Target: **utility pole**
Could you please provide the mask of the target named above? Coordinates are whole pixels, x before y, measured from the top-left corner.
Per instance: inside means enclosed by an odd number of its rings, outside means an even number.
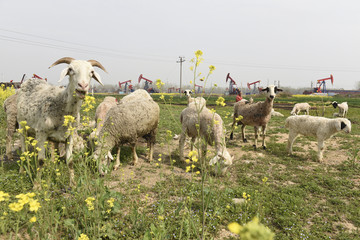
[[[183,56],[179,56],[179,61],[178,59],[177,63],[180,63],[180,87],[179,89],[180,97],[182,97],[182,93],[181,95],[182,89],[182,64],[185,60],[185,57]]]

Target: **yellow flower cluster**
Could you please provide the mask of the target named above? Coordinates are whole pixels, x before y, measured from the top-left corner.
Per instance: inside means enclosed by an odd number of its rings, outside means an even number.
[[[107,202],[110,208],[112,208],[114,205],[115,199],[113,198],[109,198],[111,199],[107,200]]]
[[[84,112],[88,112],[93,109],[96,102],[94,97],[87,95],[86,95],[82,105],[81,107],[85,109],[83,109]]]
[[[251,199],[250,200],[251,195],[250,194],[246,194],[246,192],[243,192],[243,197],[246,201],[250,201]]]
[[[262,224],[259,223],[259,220],[256,216],[254,219],[243,226],[235,222],[231,223],[228,225],[228,229],[232,232],[239,235],[241,240],[256,240],[260,239],[265,240],[270,240],[274,239],[275,234],[267,227]]]
[[[0,102],[2,107],[4,101],[9,97],[14,94],[15,94],[15,90],[13,86],[9,87],[5,87],[5,86],[3,83],[0,87]]]
[[[95,199],[94,197],[88,197],[85,201],[87,205],[89,211],[90,211],[94,210],[94,206],[93,201],[94,203]]]
[[[209,74],[212,74],[213,72],[216,68],[215,66],[211,65],[209,67]]]
[[[17,202],[11,203],[9,205],[10,210],[16,212],[21,211],[25,205],[26,204],[30,205],[29,206],[29,210],[33,212],[37,212],[40,207],[41,209],[41,206],[37,199],[32,199],[35,197],[35,193],[28,193],[26,194],[22,194],[16,195],[16,197],[18,200]]]
[[[89,237],[85,234],[80,234],[79,238],[77,239],[80,240],[89,240]]]
[[[195,151],[190,151],[188,155],[189,159],[187,159],[184,161],[188,164],[192,164],[188,166],[186,166],[186,170],[184,171],[189,172],[191,171],[196,167],[194,163],[197,163],[198,161],[198,157],[197,159],[198,154],[197,151],[193,150]],[[196,174],[198,174],[201,172],[197,171]]]
[[[159,90],[161,90],[162,86],[166,83],[164,83],[159,79],[156,80],[156,85]]]
[[[2,191],[0,191],[0,202],[9,200],[10,196],[9,194]]]
[[[225,106],[226,105],[225,100],[223,97],[219,97],[216,101],[216,104],[221,106]]]

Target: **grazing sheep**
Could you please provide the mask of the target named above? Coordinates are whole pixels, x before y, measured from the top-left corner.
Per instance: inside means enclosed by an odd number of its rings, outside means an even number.
[[[95,72],[93,67],[98,67],[106,72],[105,68],[98,62],[94,60],[76,60],[72,58],[66,57],[58,60],[50,66],[50,68],[56,65],[63,63],[70,64],[61,72],[60,81],[67,75],[69,76],[69,83],[66,88],[50,85],[45,80],[39,79],[30,79],[24,82],[18,91],[17,114],[18,122],[25,121],[30,128],[29,132],[35,134],[35,138],[38,142],[37,146],[41,149],[39,152],[38,158],[41,164],[45,157],[44,142],[50,140],[54,142],[64,142],[66,146],[66,160],[69,168],[70,176],[70,185],[74,185],[74,174],[72,158],[73,140],[72,134],[67,137],[68,127],[64,125],[64,116],[69,115],[77,119],[82,103],[89,89],[91,77],[102,84],[99,74]],[[22,150],[25,151],[25,139],[21,136]]]
[[[192,150],[194,141],[198,137],[204,138],[205,142],[202,143],[202,152],[206,154],[206,150],[207,144],[213,145],[214,143],[217,155],[210,161],[210,165],[215,164],[218,160],[222,159],[225,165],[227,166],[231,165],[233,159],[230,155],[226,148],[225,139],[225,129],[221,117],[216,113],[211,112],[208,108],[204,107],[199,111],[195,105],[195,103],[191,103],[190,105],[181,112],[180,120],[182,125],[182,130],[181,135],[179,141],[179,150],[180,160],[183,160],[184,145],[185,141],[186,135],[192,138],[191,150]],[[197,124],[200,127],[197,130]],[[226,170],[226,166],[222,171]]]
[[[261,91],[267,91],[267,96],[265,102],[258,102],[250,104],[244,104],[240,102],[235,103],[234,108],[234,114],[233,118],[232,131],[230,135],[230,139],[233,139],[233,135],[234,127],[236,123],[242,125],[242,138],[243,142],[247,142],[247,139],[245,137],[245,126],[247,125],[254,126],[255,135],[254,146],[255,150],[257,146],[258,133],[259,127],[262,127],[262,133],[263,137],[262,142],[262,147],[266,150],[265,140],[266,128],[268,123],[271,118],[271,113],[273,106],[273,102],[275,98],[277,92],[283,91],[275,86],[271,85]]]
[[[311,107],[308,103],[296,103],[293,108],[290,114],[293,115],[297,115],[302,111],[306,112],[307,115],[309,115],[309,111]]]
[[[13,136],[16,131],[18,127],[17,116],[17,107],[16,109],[17,101],[17,94],[15,93],[7,98],[4,102],[3,106],[6,114],[7,129],[6,132],[7,133],[6,140],[6,156],[8,160],[13,159],[12,150],[13,140]]]
[[[345,117],[347,114],[348,110],[348,106],[347,102],[342,102],[344,103],[339,104],[335,101],[334,100],[331,104],[334,108],[338,107],[339,109],[339,113],[334,113],[334,116],[343,117]]]
[[[348,119],[344,118],[329,119],[329,118],[311,116],[305,115],[299,116],[291,116],[286,119],[285,123],[285,127],[289,128],[289,132],[288,145],[287,147],[289,154],[292,154],[292,148],[294,141],[299,134],[306,136],[312,136],[317,138],[318,144],[318,158],[321,162],[323,158],[323,151],[325,146],[324,141],[328,139],[337,132],[342,131],[349,133],[351,132],[351,123]]]
[[[110,108],[111,108],[117,104],[117,99],[114,97],[108,96],[104,98],[104,99],[98,106],[96,109],[95,115],[96,131],[91,134],[90,138],[93,138],[98,135],[105,121],[106,115]]]
[[[154,144],[159,120],[160,109],[158,105],[145,90],[139,89],[124,98],[115,106],[108,111],[105,121],[99,134],[99,138],[102,144],[98,144],[95,150],[94,157],[97,160],[100,156],[99,172],[103,175],[107,172],[106,169],[107,164],[104,164],[103,155],[102,153],[107,153],[108,158],[112,158],[110,152],[115,147],[119,148],[115,168],[120,164],[120,146],[124,144],[130,144],[133,152],[133,164],[137,164],[138,158],[136,152],[136,145],[138,138],[142,137],[147,140],[147,144],[149,148],[148,160],[152,162]]]

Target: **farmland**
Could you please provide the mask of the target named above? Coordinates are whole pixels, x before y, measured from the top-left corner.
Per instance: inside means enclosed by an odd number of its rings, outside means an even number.
[[[41,190],[34,191],[30,173],[19,173],[20,151],[16,152],[14,161],[1,160],[0,173],[0,191],[9,195],[0,199],[0,239],[87,239],[140,239],[237,239],[236,235],[230,232],[227,226],[234,221],[243,225],[256,218],[275,234],[275,239],[360,239],[360,125],[360,98],[320,97],[296,97],[280,93],[275,100],[274,109],[286,117],[273,117],[269,124],[267,134],[267,149],[253,149],[252,144],[254,136],[252,128],[247,126],[248,143],[242,143],[240,129],[235,130],[234,140],[227,140],[227,147],[235,161],[225,174],[220,174],[206,164],[213,153],[211,147],[206,159],[188,163],[179,159],[177,135],[181,132],[179,117],[187,102],[186,98],[173,95],[154,94],[152,98],[160,104],[161,112],[153,163],[146,162],[146,143],[141,139],[138,148],[139,164],[132,166],[131,149],[123,145],[121,152],[121,167],[101,178],[97,172],[97,164],[92,157],[92,151],[90,147],[74,153],[76,187],[70,188],[68,171],[64,158],[54,162],[47,159],[42,168],[34,171],[42,171]],[[352,134],[339,133],[327,141],[323,162],[318,162],[316,140],[308,137],[299,137],[294,144],[294,155],[289,156],[286,150],[288,130],[284,128],[284,122],[295,102],[309,102],[312,107],[310,115],[330,117],[338,110],[327,104],[335,100],[339,102],[347,101],[349,105],[348,119],[352,122]],[[235,96],[225,96],[226,107],[216,106],[217,95],[207,98],[208,107],[214,109],[223,118],[229,136]],[[1,157],[5,152],[6,127],[5,114],[1,108],[0,115]],[[93,119],[96,107],[106,95],[95,95],[96,104],[88,111],[82,111],[81,115]],[[28,201],[21,209],[9,208],[9,204],[16,203],[19,199]],[[83,126],[78,134],[86,136],[93,130]],[[254,97],[255,101],[264,100],[264,95]],[[35,201],[39,204],[37,208],[29,204]],[[20,146],[17,139],[15,146]],[[186,154],[191,150],[186,147]],[[34,164],[33,158],[29,163]]]

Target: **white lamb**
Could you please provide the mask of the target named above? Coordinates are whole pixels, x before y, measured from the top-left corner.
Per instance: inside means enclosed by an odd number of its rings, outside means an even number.
[[[197,137],[203,138],[202,144],[201,148],[203,153],[207,154],[206,153],[207,144],[215,145],[216,155],[210,162],[210,166],[222,159],[225,166],[222,171],[225,171],[227,167],[231,165],[233,160],[226,148],[225,137],[225,129],[221,117],[216,113],[211,112],[208,108],[204,107],[200,110],[194,103],[190,103],[188,107],[184,109],[181,113],[180,119],[182,126],[182,130],[181,135],[179,141],[179,150],[180,160],[183,160],[184,145],[185,141],[186,135],[193,139],[192,140],[191,151],[195,141]],[[199,129],[196,129],[198,125]]]
[[[348,119],[344,118],[329,119],[329,118],[320,117],[305,115],[299,116],[291,116],[286,119],[285,123],[285,127],[289,128],[288,149],[289,154],[292,154],[292,148],[294,141],[299,134],[306,136],[312,136],[317,138],[318,144],[318,158],[321,162],[323,158],[323,151],[325,146],[324,141],[328,139],[333,135],[338,132],[343,131],[347,133],[351,133],[351,123]]]
[[[105,68],[98,62],[94,60],[76,60],[72,58],[66,57],[58,60],[53,64],[49,68],[62,63],[70,64],[61,72],[60,81],[67,75],[69,76],[69,83],[66,88],[50,85],[45,80],[39,79],[30,79],[23,83],[21,87],[18,91],[17,114],[17,118],[18,122],[25,121],[30,128],[29,131],[35,134],[35,138],[38,142],[37,146],[41,149],[38,156],[40,163],[44,160],[45,156],[44,142],[49,140],[55,142],[64,142],[66,146],[66,158],[70,174],[70,185],[74,185],[74,174],[72,158],[73,143],[73,139],[72,135],[67,137],[68,126],[64,126],[64,116],[68,115],[72,116],[76,119],[80,110],[83,100],[88,92],[91,78],[93,78],[101,84],[102,84],[99,74],[95,72],[93,67],[98,67],[105,71]],[[22,150],[25,151],[25,140],[22,136]]]
[[[234,127],[236,123],[242,125],[242,138],[243,142],[247,142],[247,139],[245,137],[245,126],[247,125],[254,126],[255,135],[254,142],[254,148],[256,149],[257,145],[258,133],[260,126],[262,129],[262,136],[263,134],[262,143],[262,147],[266,150],[265,139],[266,129],[267,125],[271,118],[271,113],[273,106],[273,102],[275,98],[277,92],[283,91],[275,86],[271,85],[261,91],[267,91],[266,100],[262,102],[258,102],[249,104],[244,104],[243,102],[239,102],[235,103],[234,108],[233,122],[232,127],[232,131],[230,135],[230,139],[233,139],[233,135]]]
[[[138,138],[142,137],[146,139],[149,150],[148,156],[148,160],[152,161],[156,134],[158,126],[160,111],[159,106],[144,89],[139,89],[124,98],[115,106],[108,111],[105,121],[99,135],[99,139],[102,144],[98,144],[95,150],[94,157],[96,159],[100,158],[99,173],[103,175],[107,172],[107,165],[108,158],[112,159],[110,152],[114,147],[118,147],[118,151],[115,168],[120,165],[120,146],[124,144],[128,144],[132,147],[133,157],[133,164],[137,164],[138,158],[136,152],[136,146]],[[105,152],[106,159],[103,158]]]
[[[338,107],[339,109],[339,113],[335,113],[332,115],[339,117],[345,117],[347,114],[348,110],[348,106],[347,102],[342,102],[344,103],[339,104],[335,101],[334,100],[331,104],[334,108]]]
[[[302,111],[306,112],[307,115],[309,115],[309,111],[311,107],[308,103],[296,103],[293,108],[290,114],[293,115],[297,115]]]
[[[202,97],[198,97],[194,98],[191,96],[192,92],[191,90],[188,89],[184,90],[184,94],[187,96],[188,102],[188,107],[190,103],[195,102],[198,106],[198,108],[201,108],[202,106],[206,106],[206,100]]]

